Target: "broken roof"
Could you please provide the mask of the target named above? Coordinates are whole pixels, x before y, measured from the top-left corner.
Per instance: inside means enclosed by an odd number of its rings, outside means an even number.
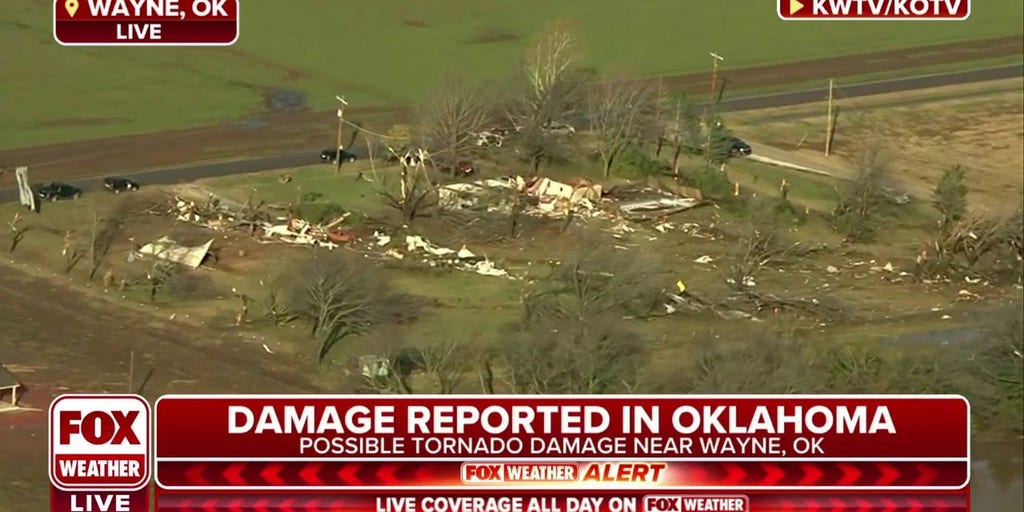
[[[2,365],[0,365],[0,387],[5,389],[14,388],[20,387],[21,384],[15,376]]]

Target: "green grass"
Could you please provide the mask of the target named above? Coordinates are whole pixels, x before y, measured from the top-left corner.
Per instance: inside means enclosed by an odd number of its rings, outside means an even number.
[[[375,190],[373,184],[365,180],[356,179],[351,169],[344,169],[342,175],[335,175],[333,166],[319,165],[287,170],[229,176],[202,180],[197,183],[208,187],[220,195],[233,201],[244,202],[251,198],[255,201],[265,201],[269,203],[286,203],[297,202],[303,195],[311,193],[320,194],[319,200],[335,203],[350,211],[371,212],[383,208],[383,202]],[[287,183],[281,183],[280,178],[283,173],[287,173],[292,179]]]
[[[352,0],[345,2],[245,0],[241,12],[241,38],[233,48],[101,48],[59,47],[52,39],[52,3],[33,0],[6,0],[4,21],[0,21],[0,45],[7,49],[0,91],[3,126],[0,130],[0,149],[189,126],[239,117],[261,110],[265,88],[280,87],[304,91],[312,108],[329,108],[339,92],[359,106],[406,103],[422,99],[445,72],[468,73],[501,81],[531,35],[554,19],[570,19],[578,30],[590,65],[602,71],[651,75],[700,71],[708,67],[708,50],[727,56],[729,65],[738,67],[1021,33],[1022,4],[1006,0],[976,5],[969,21],[956,23],[784,22],[776,18],[775,3],[758,0],[701,3],[657,0],[630,3],[605,0],[495,0],[484,5],[466,0],[444,0],[411,3],[405,0]],[[478,40],[490,36],[498,42],[482,43]]]

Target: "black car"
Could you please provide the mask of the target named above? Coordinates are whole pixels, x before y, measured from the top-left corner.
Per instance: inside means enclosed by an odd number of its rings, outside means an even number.
[[[751,146],[741,139],[734,136],[730,136],[725,138],[725,144],[727,144],[728,152],[729,156],[733,157],[746,156],[752,154],[752,150]]]
[[[56,201],[64,199],[78,199],[81,195],[81,189],[66,183],[56,182],[52,183],[39,189],[37,192],[38,197],[43,200]]]
[[[320,157],[322,162],[327,163],[337,163],[338,150],[334,149],[327,149],[322,152]],[[342,163],[351,163],[357,160],[356,155],[350,152],[344,150],[340,150]]]
[[[139,187],[138,183],[126,178],[120,177],[108,177],[104,179],[104,188],[116,194],[126,191],[137,191]]]

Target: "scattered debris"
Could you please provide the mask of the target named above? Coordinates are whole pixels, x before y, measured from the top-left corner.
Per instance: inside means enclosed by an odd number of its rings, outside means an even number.
[[[207,256],[213,243],[212,239],[200,246],[190,247],[183,246],[165,236],[140,248],[134,253],[129,255],[129,262],[144,256],[151,256],[180,264],[192,269],[198,268]]]
[[[712,263],[713,259],[709,256],[708,255],[704,255],[694,260],[695,263],[706,264]]]
[[[437,246],[419,236],[406,235],[406,249],[408,253],[424,252],[434,257],[426,262],[432,266],[446,265],[460,270],[472,272],[482,275],[497,277],[509,277],[508,272],[498,268],[486,258],[478,256],[464,246],[458,251],[443,247]],[[404,255],[394,250],[390,250],[386,254],[396,259],[404,259]]]

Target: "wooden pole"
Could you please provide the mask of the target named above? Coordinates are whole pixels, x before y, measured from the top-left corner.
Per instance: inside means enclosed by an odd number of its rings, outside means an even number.
[[[831,151],[831,147],[833,136],[833,130],[834,126],[833,119],[834,116],[833,111],[833,102],[834,96],[833,92],[834,88],[834,79],[830,79],[828,92],[826,136],[825,147],[825,156],[829,158]]]
[[[711,84],[710,89],[709,104],[713,104],[715,102],[717,85],[718,76],[719,58],[716,54],[712,53],[713,61],[712,71],[711,76]]]
[[[342,138],[344,121],[343,117],[343,113],[345,102],[339,98],[339,105],[337,113],[338,118],[337,137],[336,169],[336,174],[340,174],[342,162],[342,156],[343,142]]]
[[[131,394],[133,393],[134,368],[134,351],[131,351],[130,354],[129,368],[128,385],[128,393]]]

